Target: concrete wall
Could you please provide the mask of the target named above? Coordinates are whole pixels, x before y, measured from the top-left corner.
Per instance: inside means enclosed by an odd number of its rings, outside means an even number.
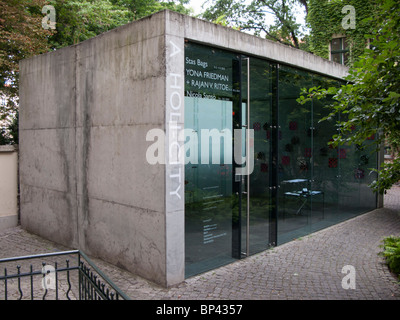
[[[8,228],[17,226],[18,222],[18,154],[17,147],[13,146],[0,146],[0,232]]]
[[[339,78],[346,74],[347,68],[303,52],[227,28],[167,11],[163,11],[150,17],[137,21],[76,45],[22,61],[20,65],[20,175],[21,201],[21,225],[28,230],[68,246],[78,248],[165,286],[184,281],[184,165],[177,160],[183,144],[178,133],[184,127],[184,44],[187,39],[270,59],[287,63]],[[156,127],[166,133],[162,144],[165,150],[163,164],[149,165],[145,155],[153,141],[146,141],[147,133]]]
[[[149,165],[146,160],[146,135],[149,130],[155,128],[165,129],[166,66],[165,57],[165,20],[163,13],[132,23],[77,45],[39,56],[21,62],[20,107],[21,173],[21,223],[24,228],[52,240],[71,247],[75,247],[161,284],[167,285],[166,269],[165,165]]]

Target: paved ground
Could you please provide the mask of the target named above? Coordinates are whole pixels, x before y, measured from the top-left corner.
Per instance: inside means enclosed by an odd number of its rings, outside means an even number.
[[[392,188],[385,197],[385,208],[376,210],[302,238],[220,268],[189,279],[175,287],[167,289],[160,287],[97,259],[93,259],[100,268],[132,299],[199,299],[272,300],[313,299],[336,300],[341,299],[364,300],[400,300],[400,284],[395,276],[390,273],[381,256],[378,255],[383,237],[391,235],[400,235],[400,186]],[[18,227],[0,233],[0,258],[56,251],[67,249],[31,234]],[[346,274],[342,272],[342,267],[352,265],[355,272],[355,289],[343,289],[342,281]]]

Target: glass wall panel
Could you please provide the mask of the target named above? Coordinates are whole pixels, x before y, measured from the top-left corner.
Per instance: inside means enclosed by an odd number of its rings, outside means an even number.
[[[235,55],[215,49],[191,44],[186,46],[185,57],[185,133],[186,137],[185,144],[186,159],[185,173],[185,242],[186,276],[200,273],[232,261],[232,223],[233,197],[232,162],[233,114],[234,60],[238,60]]]
[[[337,214],[338,218],[346,219],[359,213],[360,199],[360,184],[355,173],[357,169],[360,156],[360,151],[353,145],[341,145],[336,148],[337,154],[339,171],[338,180],[338,210]],[[346,116],[342,114],[340,117],[340,121],[345,121]]]
[[[246,88],[242,90],[242,94],[244,110],[246,110],[248,99],[247,92],[247,80],[250,80],[250,111],[249,128],[254,130],[254,141],[253,148],[254,168],[249,178],[249,187],[245,186],[245,192],[249,192],[249,215],[249,234],[247,240],[247,215],[242,213],[242,237],[243,241],[249,242],[249,254],[253,254],[269,248],[274,240],[270,238],[270,218],[272,213],[274,204],[271,199],[270,182],[273,168],[272,164],[271,141],[272,109],[273,101],[272,92],[273,70],[271,64],[265,61],[254,58],[250,58],[250,64],[249,75],[247,72],[247,59],[243,69],[243,78],[242,88]],[[244,200],[242,207],[245,213],[247,204]]]
[[[204,139],[204,134],[198,136],[197,147],[187,150],[197,156],[197,161],[185,165],[185,203],[186,235],[186,258],[188,274],[197,273],[217,266],[231,260],[232,234],[232,164],[223,162],[223,156],[232,157],[231,150],[227,155],[225,145],[231,142],[232,138],[229,134],[223,139],[213,137]],[[185,107],[188,115],[185,119],[185,127],[194,131],[189,139],[196,139],[195,134],[203,129],[203,133],[213,130],[224,131],[232,130],[232,102],[226,101],[185,97]],[[207,158],[201,156],[203,148],[209,150]],[[220,143],[218,150],[213,143]],[[216,159],[219,163],[213,163]],[[186,145],[190,144],[188,139]]]
[[[329,110],[327,107],[332,101],[332,97],[322,100],[314,100],[313,103],[314,131],[313,140],[315,152],[314,157],[313,174],[314,190],[317,190],[319,184],[324,194],[324,217],[322,221],[313,220],[312,230],[316,230],[331,225],[350,218],[367,211],[376,208],[376,197],[367,185],[375,179],[375,174],[371,174],[371,168],[377,168],[377,159],[375,151],[371,154],[371,150],[353,144],[343,145],[335,148],[330,146],[326,147],[326,142],[332,139],[332,135],[337,133],[337,128],[336,123],[345,119],[345,115],[340,115],[333,119],[319,123],[320,119],[329,114]],[[315,86],[320,86],[326,88],[333,86],[340,86],[341,82],[324,77],[314,75],[313,80]],[[315,205],[313,209],[314,214],[312,218],[316,218]],[[321,152],[317,153],[319,148]]]
[[[368,186],[372,181],[376,179],[376,173],[371,170],[377,167],[377,153],[373,148],[372,143],[376,136],[371,136],[361,145],[349,145],[341,146],[338,151],[339,157],[339,195],[338,204],[340,213],[346,218],[351,217],[375,208],[377,199],[375,195]],[[341,120],[343,121],[345,115],[341,115]]]
[[[379,168],[378,159],[378,151],[375,150],[376,146],[371,143],[377,138],[374,136],[370,136],[365,143],[366,148],[364,149],[355,146],[357,158],[357,166],[354,172],[354,177],[359,184],[360,192],[359,190],[360,198],[359,213],[363,213],[375,209],[377,206],[377,194],[372,192],[369,185],[378,178],[377,173],[371,169]]]
[[[338,192],[340,185],[340,161],[341,156],[338,148],[333,147],[328,143],[332,140],[332,136],[337,133],[337,122],[339,118],[338,116],[322,122],[319,121],[330,113],[329,105],[332,101],[331,96],[323,100],[312,100],[313,118],[313,167],[312,190],[321,192],[323,196],[313,198],[312,231],[327,227],[340,220],[338,216],[338,208],[339,196]],[[313,75],[313,86],[318,86],[325,88],[339,85],[339,82],[325,77]]]
[[[271,246],[289,241],[376,208],[376,197],[367,186],[377,177],[370,171],[377,166],[377,153],[365,147],[373,143],[375,137],[370,137],[363,146],[346,145],[335,148],[328,144],[337,130],[337,123],[343,115],[321,122],[322,118],[330,113],[329,105],[332,97],[322,100],[314,100],[304,105],[296,103],[302,88],[340,86],[340,81],[295,68],[267,61],[193,43],[186,43],[185,56],[185,238],[186,277],[194,275],[266,249]],[[249,164],[235,162],[235,150],[244,157],[248,156],[246,147],[248,143],[252,146],[250,158],[254,159],[250,176],[237,175],[235,171]],[[243,128],[254,130],[254,140],[248,140]],[[235,129],[242,129],[239,135],[235,135]]]
[[[278,163],[279,194],[278,223],[278,244],[284,242],[294,239],[309,232],[309,226],[311,215],[311,197],[321,197],[321,195],[313,195],[310,184],[312,169],[312,107],[311,102],[301,106],[296,100],[300,94],[301,88],[309,88],[312,84],[312,79],[311,75],[305,72],[288,67],[280,66],[279,71],[278,94],[279,98],[278,105],[279,132],[278,130],[279,149],[277,161]]]

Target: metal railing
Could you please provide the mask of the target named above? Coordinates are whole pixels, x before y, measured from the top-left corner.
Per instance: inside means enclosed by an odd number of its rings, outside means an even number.
[[[33,300],[37,299],[48,300],[129,300],[129,297],[124,294],[84,253],[78,250],[67,251],[2,259],[0,259],[0,300]]]

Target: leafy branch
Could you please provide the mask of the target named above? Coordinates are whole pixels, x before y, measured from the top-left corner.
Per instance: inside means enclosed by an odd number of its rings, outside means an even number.
[[[400,144],[400,27],[400,19],[397,13],[400,9],[400,4],[393,0],[378,0],[379,6],[375,16],[370,19],[375,19],[378,23],[377,27],[368,37],[373,40],[371,44],[371,49],[365,49],[359,60],[350,68],[349,74],[346,78],[347,83],[338,88],[332,87],[327,89],[318,87],[314,87],[308,90],[304,89],[299,97],[298,102],[303,104],[314,99],[323,99],[330,95],[334,102],[328,106],[331,113],[320,121],[338,119],[340,114],[345,120],[337,120],[338,134],[334,135],[332,144],[335,146],[349,144],[366,145],[367,140],[374,151],[378,151],[384,143],[390,144],[398,153]],[[397,156],[392,162],[385,163],[378,169],[379,179],[373,182],[370,186],[373,190],[382,193],[400,180],[400,160]],[[376,138],[372,141],[368,139],[372,136]]]

